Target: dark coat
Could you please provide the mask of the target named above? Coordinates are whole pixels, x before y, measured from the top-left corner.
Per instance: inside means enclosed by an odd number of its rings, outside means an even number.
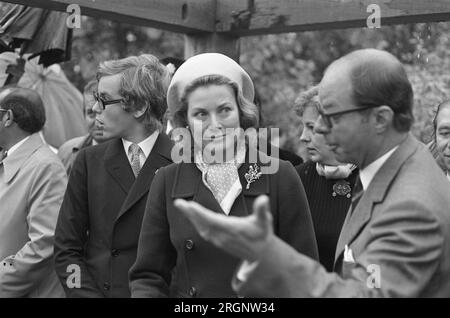
[[[173,205],[174,199],[179,198],[195,201],[219,214],[224,212],[210,191],[202,181],[201,173],[194,163],[180,163],[160,169],[151,188],[147,204],[139,241],[137,260],[130,271],[130,285],[133,297],[237,297],[231,287],[231,279],[240,260],[215,247],[201,238],[191,223]],[[297,250],[315,259],[318,259],[317,248],[311,218],[305,193],[300,179],[291,164],[280,160],[279,171],[274,174],[264,174],[246,189],[245,173],[249,170],[250,163],[244,163],[238,170],[243,190],[235,201],[229,215],[234,216],[246,216],[252,212],[252,205],[258,195],[269,194],[275,231],[278,236]]]
[[[166,135],[160,134],[137,179],[135,178],[120,139],[115,139],[99,145],[82,149],[75,160],[69,180],[68,186],[60,212],[55,235],[55,259],[57,273],[68,297],[130,297],[128,272],[136,257],[138,239],[148,192],[154,176],[158,169],[171,163],[170,155],[172,143]],[[68,288],[67,277],[75,271],[67,268],[72,264],[78,265],[81,271],[81,288]],[[73,275],[68,281],[74,282]]]
[[[359,169],[355,169],[347,179],[327,179],[317,173],[316,167],[316,163],[312,161],[307,162],[295,167],[303,183],[309,204],[311,214],[317,241],[320,262],[329,272],[333,271],[333,267],[337,243],[346,215],[351,203],[351,191],[346,197],[345,192],[339,194],[334,191],[335,184],[347,184],[349,192],[353,188]]]

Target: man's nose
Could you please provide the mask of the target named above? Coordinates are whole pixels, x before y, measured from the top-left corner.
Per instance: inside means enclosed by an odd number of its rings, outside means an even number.
[[[329,133],[330,132],[330,128],[326,125],[322,117],[322,116],[319,115],[314,125],[314,133],[322,134],[325,135]]]
[[[101,107],[100,106],[98,101],[96,101],[92,108],[92,111],[96,113],[96,114],[100,114],[102,111]]]

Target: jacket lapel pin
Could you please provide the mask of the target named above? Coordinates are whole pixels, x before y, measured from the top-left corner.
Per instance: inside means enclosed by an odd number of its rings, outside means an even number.
[[[247,189],[249,189],[250,184],[254,182],[259,179],[262,174],[258,165],[256,164],[252,164],[254,165],[250,165],[249,168],[248,172],[245,173],[245,178],[247,182],[246,190]]]

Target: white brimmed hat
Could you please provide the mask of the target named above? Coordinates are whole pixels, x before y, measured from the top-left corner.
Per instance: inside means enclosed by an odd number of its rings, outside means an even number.
[[[236,83],[239,89],[245,98],[252,102],[254,98],[254,85],[249,75],[240,65],[230,58],[222,54],[216,53],[206,53],[202,54],[196,55],[186,60],[177,70],[172,79],[167,92],[167,100],[168,108],[171,114],[174,114],[177,109],[181,106],[181,100],[187,86],[197,79],[204,76],[211,75],[219,75],[227,78]]]

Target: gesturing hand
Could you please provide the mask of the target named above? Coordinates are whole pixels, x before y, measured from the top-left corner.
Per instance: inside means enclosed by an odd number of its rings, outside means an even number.
[[[270,212],[269,199],[266,195],[257,198],[254,203],[253,208],[253,214],[246,217],[240,217],[226,216],[207,209],[195,202],[179,199],[175,200],[174,205],[191,221],[202,238],[212,243],[218,247],[237,257],[251,262],[259,259],[266,245],[273,233],[272,215]]]

